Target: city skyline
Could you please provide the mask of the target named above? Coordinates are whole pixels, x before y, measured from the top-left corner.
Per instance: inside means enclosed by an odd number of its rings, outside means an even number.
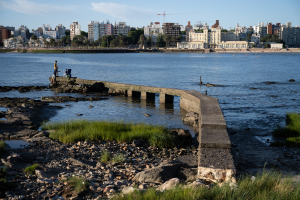
[[[151,3],[132,0],[124,1],[117,0],[113,1],[72,1],[60,1],[54,0],[50,3],[46,3],[35,0],[0,0],[0,25],[18,28],[22,25],[28,26],[29,30],[36,29],[44,24],[49,24],[52,28],[60,24],[69,29],[71,24],[76,21],[81,25],[81,30],[87,31],[89,21],[104,21],[108,20],[113,24],[116,22],[125,22],[132,27],[141,27],[149,25],[152,22],[164,23],[164,17],[158,14],[166,13],[165,22],[179,23],[181,25],[186,26],[189,20],[193,26],[199,21],[213,25],[215,20],[219,20],[222,27],[228,29],[235,27],[238,22],[240,26],[256,26],[258,22],[262,22],[266,24],[269,22],[286,24],[288,22],[292,22],[292,26],[300,25],[300,13],[296,11],[300,6],[300,1],[294,0],[286,0],[283,5],[281,1],[275,0],[270,3],[265,1],[252,0],[247,7],[244,2],[241,6],[241,1],[233,0],[230,3],[221,1],[208,2],[192,1],[188,3],[175,4],[173,1],[171,5],[169,1],[163,2],[155,0],[151,1]]]

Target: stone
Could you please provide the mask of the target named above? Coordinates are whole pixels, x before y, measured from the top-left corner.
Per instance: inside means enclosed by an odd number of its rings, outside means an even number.
[[[187,185],[186,184],[186,188],[194,188],[195,189],[199,187],[210,187],[206,185],[202,182],[198,180],[196,181],[194,181],[194,182]]]
[[[167,190],[174,189],[180,182],[181,181],[177,178],[173,178],[167,181],[158,188],[158,190],[162,191]]]
[[[139,182],[143,183],[145,182],[152,183],[159,182],[163,182],[173,178],[177,176],[177,174],[181,167],[185,166],[185,164],[179,162],[171,161],[167,161],[169,162],[165,162],[156,167],[150,168],[152,169],[147,169],[144,171],[137,173],[133,179],[131,180],[135,182]]]
[[[139,185],[138,189],[142,189],[143,190],[148,188],[148,185],[146,184],[143,184]]]
[[[93,105],[89,105],[90,109],[91,108],[95,107]]]
[[[289,82],[295,82],[295,80],[294,79],[290,79]]]
[[[237,187],[239,186],[235,183],[233,182],[232,181],[229,185],[232,190],[235,189],[239,188]]]
[[[142,147],[144,145],[144,141],[142,140],[133,140],[132,145],[134,147]]]
[[[131,186],[127,186],[129,187],[124,187],[122,190],[123,195],[124,194],[128,194],[132,192],[134,192],[135,189]]]
[[[147,117],[151,117],[151,115],[147,114],[144,115]]]
[[[189,130],[180,129],[178,132],[178,137],[189,138],[191,138],[191,132],[190,134]]]

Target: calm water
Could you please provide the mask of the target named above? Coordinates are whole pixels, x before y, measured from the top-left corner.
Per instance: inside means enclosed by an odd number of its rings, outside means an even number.
[[[300,54],[247,54],[234,54],[188,54],[184,53],[178,54],[145,54],[48,54],[27,54],[1,53],[0,58],[0,85],[16,86],[27,85],[49,85],[48,77],[53,73],[53,62],[57,60],[61,76],[65,68],[71,68],[73,76],[85,79],[100,80],[133,84],[194,90],[204,93],[206,89],[208,94],[219,99],[228,127],[243,127],[266,129],[274,128],[278,124],[284,125],[284,115],[288,112],[300,112]],[[113,97],[106,101],[70,103],[71,106],[60,110],[57,116],[50,120],[63,120],[77,117],[76,113],[84,114],[81,116],[90,119],[100,119],[134,121],[143,121],[147,123],[162,124],[173,127],[181,127],[186,128],[181,121],[181,116],[186,113],[179,107],[179,98],[175,98],[174,107],[165,109],[160,107],[157,97],[155,102],[143,102],[122,97]],[[13,97],[18,96],[36,98],[43,96],[60,95],[50,91],[38,91],[27,93],[20,93],[16,90],[6,93],[0,93],[0,97]],[[198,85],[200,75],[204,83],[212,83],[221,87],[207,87]],[[150,118],[144,117],[145,113],[152,114]],[[295,79],[297,82],[289,82],[288,79]],[[275,82],[275,84],[266,84],[266,82]],[[90,103],[94,108],[89,108]]]

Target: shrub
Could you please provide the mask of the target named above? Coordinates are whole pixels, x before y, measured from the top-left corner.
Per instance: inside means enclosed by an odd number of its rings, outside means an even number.
[[[28,174],[35,174],[36,167],[37,169],[40,165],[38,164],[34,164],[30,166],[25,168],[24,172]]]
[[[113,157],[113,162],[116,163],[123,163],[126,159],[126,157],[122,154],[120,153],[118,154]]]
[[[0,155],[5,152],[5,142],[4,141],[0,141]]]
[[[75,177],[70,177],[67,182],[68,182],[68,184],[72,186],[75,190],[76,191],[79,193],[83,192],[83,191],[87,190],[88,186],[89,186],[89,182],[83,178],[81,177],[73,176]]]
[[[111,157],[109,152],[105,150],[101,153],[101,161],[102,163],[106,163],[110,161]]]

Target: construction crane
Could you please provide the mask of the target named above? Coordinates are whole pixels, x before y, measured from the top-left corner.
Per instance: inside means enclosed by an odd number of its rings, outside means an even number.
[[[163,15],[164,18],[163,23],[165,23],[165,16],[168,15],[174,15],[187,14],[199,14],[197,13],[177,13],[171,14],[167,14],[166,15],[165,10],[163,14],[157,14],[157,16],[162,15]]]

